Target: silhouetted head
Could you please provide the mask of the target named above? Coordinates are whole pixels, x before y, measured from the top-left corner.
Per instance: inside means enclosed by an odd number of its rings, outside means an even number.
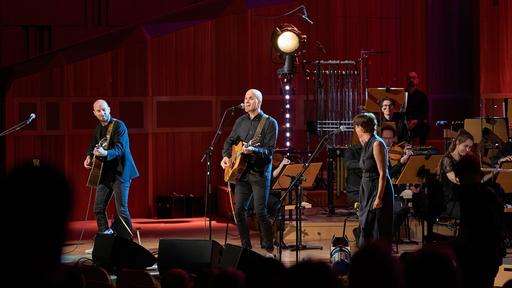
[[[32,161],[10,170],[1,182],[3,202],[9,206],[9,211],[2,209],[3,228],[6,233],[5,239],[7,243],[5,250],[6,262],[16,270],[24,271],[26,280],[41,283],[41,288],[51,277],[60,262],[62,247],[65,237],[66,226],[71,207],[72,190],[69,183],[63,173],[55,167],[43,164],[35,167]]]
[[[411,254],[407,257],[401,258],[404,269],[406,287],[424,288],[437,287],[441,288],[446,287],[460,287],[459,274],[455,257],[452,251],[445,247],[425,247]]]
[[[387,288],[402,287],[402,283],[400,275],[400,271],[396,261],[392,256],[390,246],[382,242],[373,242],[364,246],[363,248],[356,252],[352,258],[349,273],[349,287],[356,288],[376,287]]]
[[[332,288],[337,287],[337,279],[335,274],[331,267],[326,263],[317,261],[307,260],[299,263],[293,266],[288,269],[289,277],[289,287],[323,287],[327,288],[332,287]]]

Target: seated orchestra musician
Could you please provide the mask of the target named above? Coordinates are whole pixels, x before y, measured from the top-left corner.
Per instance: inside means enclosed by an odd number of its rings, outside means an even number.
[[[396,111],[396,105],[395,100],[386,97],[381,100],[380,104],[381,112],[378,118],[379,120],[379,127],[390,126],[395,129],[394,133],[398,143],[409,140],[407,126],[405,119],[405,114],[401,112]]]
[[[461,129],[448,150],[442,159],[440,165],[439,179],[440,179],[446,206],[443,215],[453,218],[460,219],[459,188],[460,183],[453,170],[455,165],[460,159],[463,156],[469,153],[473,153],[472,150],[474,143],[474,138],[470,133],[463,129]],[[496,160],[496,165],[499,165],[504,162],[512,161],[512,156],[508,155]],[[492,172],[487,174],[482,178],[482,182],[485,182],[493,178],[498,172]]]
[[[412,146],[404,143],[404,148],[400,147],[397,142],[398,142],[396,129],[392,126],[386,126],[381,127],[381,136],[385,143],[388,149],[388,154],[390,162],[389,169],[390,175],[392,179],[396,179],[400,174],[405,166],[411,155],[413,155]]]

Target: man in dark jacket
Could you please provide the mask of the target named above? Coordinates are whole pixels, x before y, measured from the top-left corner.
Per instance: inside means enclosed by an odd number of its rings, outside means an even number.
[[[222,168],[225,169],[230,165],[231,147],[241,141],[247,143],[254,139],[257,140],[254,146],[248,146],[243,149],[243,153],[247,161],[247,167],[238,180],[235,185],[235,195],[237,224],[243,247],[250,249],[252,248],[249,234],[249,230],[246,219],[246,213],[249,201],[253,198],[254,207],[254,211],[259,222],[262,236],[262,246],[268,253],[272,253],[273,249],[273,233],[267,210],[267,204],[272,174],[272,157],[276,143],[278,128],[276,120],[261,111],[262,100],[262,96],[261,92],[255,89],[251,89],[246,92],[244,100],[244,107],[246,114],[238,118],[235,123],[232,131],[224,143],[223,156],[221,163]],[[258,129],[261,121],[261,129]]]
[[[131,154],[129,144],[128,130],[124,123],[117,119],[112,118],[110,114],[110,108],[106,101],[100,99],[94,102],[93,109],[93,113],[99,121],[90,144],[84,164],[85,168],[91,169],[93,156],[98,157],[103,157],[104,162],[101,176],[99,184],[96,188],[96,197],[94,207],[94,212],[96,217],[98,229],[98,233],[107,234],[111,234],[115,232],[120,237],[131,239],[133,235],[130,214],[128,208],[128,197],[131,180],[139,175]],[[107,205],[114,194],[114,198],[117,214],[112,224],[112,228],[109,227],[106,211]],[[104,138],[108,139],[108,143],[106,147],[97,144]]]
[[[409,141],[412,145],[412,140],[418,137],[420,146],[425,145],[429,130],[428,120],[429,112],[429,102],[426,94],[418,88],[419,78],[416,72],[409,72],[407,78],[407,85],[406,90],[408,94],[407,99],[407,106],[406,111],[407,123],[410,138]]]

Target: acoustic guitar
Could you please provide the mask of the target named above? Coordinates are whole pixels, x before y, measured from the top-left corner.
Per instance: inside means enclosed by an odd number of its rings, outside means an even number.
[[[94,155],[92,159],[92,163],[91,168],[88,179],[87,184],[88,187],[97,187],[101,178],[104,161],[104,157],[99,157],[95,155]],[[109,140],[106,136],[105,138],[101,139],[99,143],[95,146],[97,147],[101,147],[106,150],[108,145]]]
[[[259,144],[254,144],[252,139],[249,143],[245,143],[241,141],[237,144],[232,146],[232,151],[230,160],[230,164],[225,168],[224,173],[224,180],[227,182],[233,183],[239,180],[241,176],[245,170],[247,166],[247,155],[243,153],[243,149],[256,146]]]

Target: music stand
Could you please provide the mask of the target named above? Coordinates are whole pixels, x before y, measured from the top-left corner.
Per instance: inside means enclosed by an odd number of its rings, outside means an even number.
[[[274,183],[272,190],[279,190],[286,189],[290,186],[293,177],[295,177],[300,173],[303,168],[303,164],[287,164],[283,170],[280,174],[278,178]],[[301,185],[302,188],[312,188],[315,179],[321,167],[322,163],[320,162],[315,162],[310,164],[310,165],[306,170],[303,176],[305,178]]]
[[[381,103],[383,99],[388,98],[394,100],[394,108],[398,111],[405,111],[407,104],[407,92],[402,88],[391,88],[367,88],[366,95],[366,100],[364,108],[366,112],[381,113]]]
[[[507,163],[503,163],[501,169],[502,170],[498,175],[496,179],[496,183],[499,183],[502,187],[504,189],[505,193],[512,193],[512,163],[508,162]]]
[[[290,164],[285,167],[283,171],[274,184],[272,188],[276,190],[283,189],[289,189],[290,185],[294,185],[295,193],[295,211],[296,233],[296,244],[290,248],[291,251],[295,250],[297,260],[298,262],[298,251],[308,249],[323,249],[323,246],[306,245],[302,244],[302,200],[303,188],[312,188],[317,175],[322,164],[321,162],[314,162],[309,165],[305,171],[303,169],[305,168],[305,164]],[[283,243],[284,226],[279,233],[280,243]],[[284,218],[284,207],[283,204],[281,208],[283,220]],[[297,177],[302,177],[298,179]]]
[[[483,130],[486,128],[490,130],[497,138],[503,142],[508,142],[508,127],[507,118],[501,117],[480,117],[476,118],[464,119],[464,129],[470,133],[474,138],[474,143],[481,143],[483,135]]]
[[[444,155],[412,155],[407,162],[399,177],[394,184],[424,184],[424,177],[421,176],[419,172],[421,169],[428,170],[432,172],[436,171],[443,156]]]
[[[426,189],[425,194],[434,193],[436,191],[428,191],[428,187],[427,183],[433,179],[428,178],[433,174],[437,174],[438,167],[443,155],[412,155],[409,159],[399,177],[395,182],[395,184],[421,184]],[[427,234],[431,236],[433,232],[433,217],[431,217],[431,209],[427,208],[426,214],[427,228]],[[423,218],[421,223],[422,231],[422,241],[423,243],[424,229],[424,222]],[[410,239],[410,231],[407,232]]]

